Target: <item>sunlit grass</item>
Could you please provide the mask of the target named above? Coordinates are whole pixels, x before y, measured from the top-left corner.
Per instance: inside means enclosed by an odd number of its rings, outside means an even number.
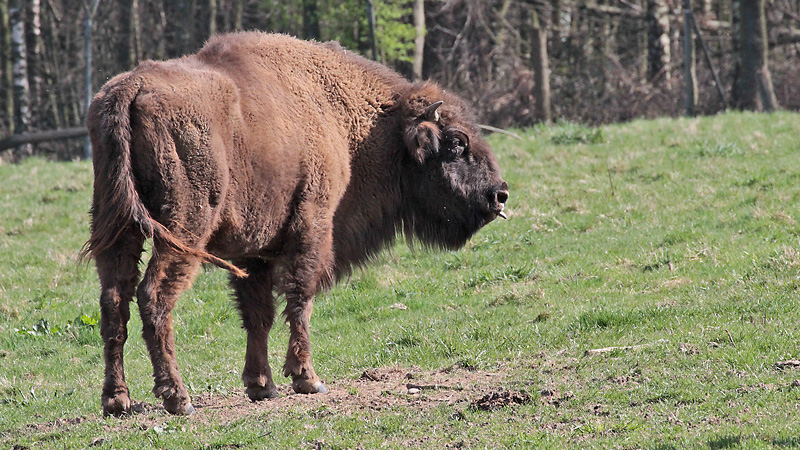
[[[96,323],[98,285],[92,266],[77,265],[77,255],[87,236],[92,171],[88,163],[52,163],[37,159],[0,167],[0,403],[0,447],[98,448],[203,448],[298,447],[487,448],[506,447],[579,448],[794,448],[800,446],[798,369],[776,370],[775,362],[800,357],[800,139],[800,115],[788,113],[761,115],[736,113],[707,118],[641,121],[592,129],[566,123],[520,131],[522,142],[501,134],[490,137],[510,187],[509,220],[492,222],[459,252],[432,253],[413,251],[401,245],[316,300],[311,330],[315,365],[323,380],[354,379],[370,367],[400,366],[432,371],[458,369],[508,373],[502,388],[532,393],[533,403],[488,412],[475,410],[462,403],[421,410],[406,405],[378,411],[360,409],[328,411],[300,407],[225,421],[159,416],[159,428],[135,426],[140,418],[100,419],[99,394],[103,376],[102,348]],[[192,395],[240,393],[245,337],[223,271],[208,268],[174,310],[179,358],[184,379]],[[153,403],[151,367],[139,333],[140,323],[135,305],[124,359],[133,399]],[[279,322],[270,336],[270,362],[278,376],[289,333]],[[82,417],[70,427],[26,427]],[[587,349],[635,346],[588,357]]]

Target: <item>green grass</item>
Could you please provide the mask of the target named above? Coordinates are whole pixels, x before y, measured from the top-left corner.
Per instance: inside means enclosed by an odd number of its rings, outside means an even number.
[[[800,356],[800,115],[789,113],[764,115],[732,113],[708,118],[642,121],[591,129],[568,123],[519,131],[522,141],[499,135],[490,138],[510,187],[509,220],[490,223],[460,252],[413,252],[402,245],[317,299],[311,329],[315,366],[323,380],[343,383],[351,397],[364,396],[364,405],[305,400],[280,409],[238,404],[189,418],[172,417],[155,408],[126,419],[101,418],[99,400],[104,367],[97,320],[98,284],[92,266],[77,265],[76,256],[87,237],[92,167],[87,163],[55,163],[34,159],[0,169],[0,448],[475,448],[636,448],[655,449],[800,448],[800,369],[777,370],[774,363]],[[241,397],[244,335],[222,271],[208,268],[174,310],[180,366],[191,395],[231,400]],[[485,411],[472,407],[470,400],[413,402],[394,392],[378,392],[373,399],[354,382],[365,369],[397,366],[429,375],[442,370],[474,380],[474,400],[491,390],[527,391],[533,402]],[[133,400],[154,404],[150,364],[141,337],[135,304],[124,362]],[[279,370],[289,334],[281,323],[272,331],[270,363]],[[587,356],[587,349],[639,346]],[[386,407],[370,408],[370,400],[398,399]],[[482,380],[499,373],[504,376],[494,384]]]

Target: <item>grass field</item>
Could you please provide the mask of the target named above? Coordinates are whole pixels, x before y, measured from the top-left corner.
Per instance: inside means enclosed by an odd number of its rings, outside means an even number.
[[[522,141],[498,134],[490,137],[510,187],[509,221],[494,221],[459,252],[413,252],[402,245],[316,300],[311,332],[316,370],[332,392],[325,396],[290,396],[286,378],[276,378],[283,398],[254,404],[247,401],[239,378],[244,356],[244,334],[222,270],[207,269],[175,309],[179,364],[198,411],[193,417],[170,417],[151,394],[152,377],[135,306],[125,356],[127,378],[137,413],[125,419],[101,417],[99,399],[103,370],[97,303],[99,288],[92,266],[77,265],[77,253],[87,237],[92,167],[87,163],[55,163],[34,159],[0,169],[0,449],[127,448],[235,449],[240,448],[600,448],[653,449],[800,448],[800,367],[775,365],[800,356],[800,115],[789,113],[765,115],[732,113],[709,118],[642,121],[591,129],[567,123],[521,131]],[[280,369],[288,332],[281,323],[272,331],[270,363]]]

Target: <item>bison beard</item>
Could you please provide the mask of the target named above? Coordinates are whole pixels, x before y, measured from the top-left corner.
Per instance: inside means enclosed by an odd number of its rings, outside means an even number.
[[[285,317],[291,332],[284,370],[297,393],[328,392],[312,368],[309,331],[313,295],[393,243],[398,233],[429,247],[458,248],[474,233],[503,212],[508,193],[491,150],[481,136],[466,104],[432,83],[411,84],[391,70],[346,51],[334,43],[309,43],[281,35],[239,33],[214,37],[195,55],[163,62],[148,61],[106,83],[89,107],[88,126],[93,147],[94,183],[91,235],[83,253],[95,259],[100,281],[101,328],[106,366],[102,398],[103,413],[115,415],[129,413],[131,404],[122,366],[130,302],[135,294],[143,324],[143,335],[153,364],[154,390],[170,413],[191,414],[194,410],[178,369],[170,313],[181,292],[189,286],[203,261],[228,269],[248,339],[242,378],[249,398],[256,400],[278,396],[267,359],[267,338],[275,316],[274,295],[286,294]],[[153,254],[142,277],[138,265],[145,240],[153,238]]]

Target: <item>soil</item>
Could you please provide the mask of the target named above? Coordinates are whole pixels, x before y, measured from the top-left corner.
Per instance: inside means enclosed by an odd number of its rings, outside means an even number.
[[[526,404],[532,401],[531,397],[527,393],[523,392],[518,393],[508,391],[494,392],[487,394],[471,404],[475,408],[486,411],[494,410],[514,404]]]
[[[315,409],[324,408],[333,412],[345,412],[355,410],[382,410],[401,406],[421,410],[426,410],[443,404],[450,405],[469,403],[500,390],[506,379],[506,374],[458,369],[428,372],[413,368],[391,367],[365,370],[358,379],[325,380],[330,393],[323,395],[299,395],[294,393],[289,384],[278,385],[280,398],[258,402],[251,402],[243,392],[227,396],[208,394],[197,395],[193,397],[197,420],[229,421],[266,411],[296,407]],[[146,407],[151,410],[163,409],[159,405]]]
[[[192,400],[196,411],[191,421],[226,423],[250,416],[257,416],[266,412],[297,408],[312,410],[325,410],[331,413],[345,413],[362,410],[383,410],[398,407],[405,407],[413,410],[424,411],[442,405],[462,405],[483,410],[492,410],[515,404],[529,403],[530,398],[525,392],[512,392],[505,388],[507,374],[456,368],[430,372],[414,368],[390,367],[365,370],[360,377],[353,379],[324,380],[330,393],[322,395],[309,395],[295,394],[288,383],[278,386],[279,398],[252,403],[244,393],[244,389],[232,394],[205,393],[193,395]],[[132,417],[120,421],[114,428],[121,430],[132,427],[147,429],[162,426],[168,416],[158,400],[138,401],[134,400]],[[82,422],[103,420],[99,414],[28,425],[21,433],[43,433],[70,428]]]

